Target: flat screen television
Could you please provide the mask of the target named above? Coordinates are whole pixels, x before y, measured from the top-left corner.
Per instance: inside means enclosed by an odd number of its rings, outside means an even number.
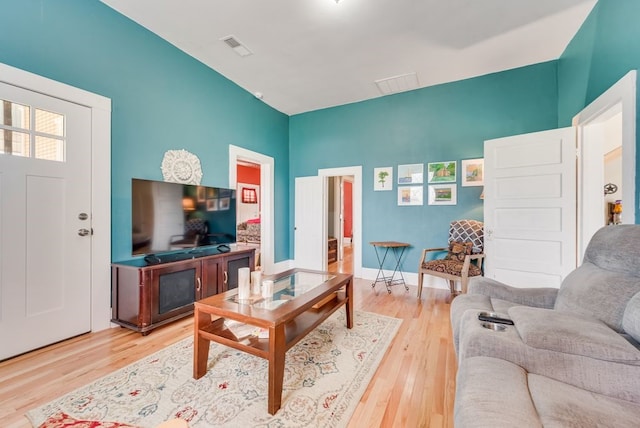
[[[132,178],[132,256],[196,248],[210,245],[236,243],[236,193],[234,189],[174,183]]]

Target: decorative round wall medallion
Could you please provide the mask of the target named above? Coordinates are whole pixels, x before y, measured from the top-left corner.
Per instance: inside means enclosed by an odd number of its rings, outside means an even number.
[[[161,167],[163,175],[165,181],[189,184],[200,184],[202,176],[201,164],[197,156],[185,150],[168,150],[164,156]]]

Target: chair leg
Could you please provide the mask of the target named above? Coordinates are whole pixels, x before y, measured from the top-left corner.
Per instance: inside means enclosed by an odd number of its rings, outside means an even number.
[[[462,277],[461,280],[461,292],[462,294],[466,294],[467,293],[468,281],[468,277]]]
[[[417,296],[419,301],[421,298],[423,283],[423,275],[425,275],[421,272],[418,272],[418,287]]]
[[[456,286],[455,288],[456,282],[453,280],[449,280],[450,291],[452,295],[455,295],[456,293]]]

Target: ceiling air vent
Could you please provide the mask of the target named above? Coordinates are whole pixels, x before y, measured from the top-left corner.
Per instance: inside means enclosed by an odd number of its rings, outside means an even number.
[[[383,95],[387,95],[416,89],[419,87],[417,75],[415,72],[377,80],[375,82],[378,88]]]
[[[243,57],[251,55],[253,53],[239,41],[234,36],[230,35],[222,38],[221,40],[231,48],[239,55]]]

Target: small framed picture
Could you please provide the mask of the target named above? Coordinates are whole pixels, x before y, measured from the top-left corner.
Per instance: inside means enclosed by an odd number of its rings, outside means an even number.
[[[382,167],[378,168],[374,168],[374,191],[389,191],[393,190],[393,167]]]
[[[226,197],[224,198],[220,198],[219,201],[219,210],[229,210],[230,208],[230,197]]]
[[[206,210],[209,211],[217,211],[218,209],[218,200],[217,198],[215,199],[207,199],[206,202]]]
[[[432,185],[428,186],[428,205],[457,205],[457,184],[442,184],[440,185]]]
[[[457,165],[456,161],[446,161],[444,162],[440,162],[428,163],[427,171],[428,175],[428,183],[443,183],[456,182],[456,165]]]
[[[423,174],[424,164],[407,164],[405,165],[398,165],[398,184],[423,184]]]
[[[197,202],[201,203],[205,202],[205,194],[206,188],[202,186],[198,186],[197,189]]]
[[[218,194],[217,196],[218,189],[209,187],[206,191],[206,198],[209,199],[213,199],[218,197]]]
[[[398,186],[398,206],[423,205],[423,186]]]
[[[461,185],[465,187],[468,186],[484,186],[484,158],[479,158],[477,159],[470,159],[461,161]]]

